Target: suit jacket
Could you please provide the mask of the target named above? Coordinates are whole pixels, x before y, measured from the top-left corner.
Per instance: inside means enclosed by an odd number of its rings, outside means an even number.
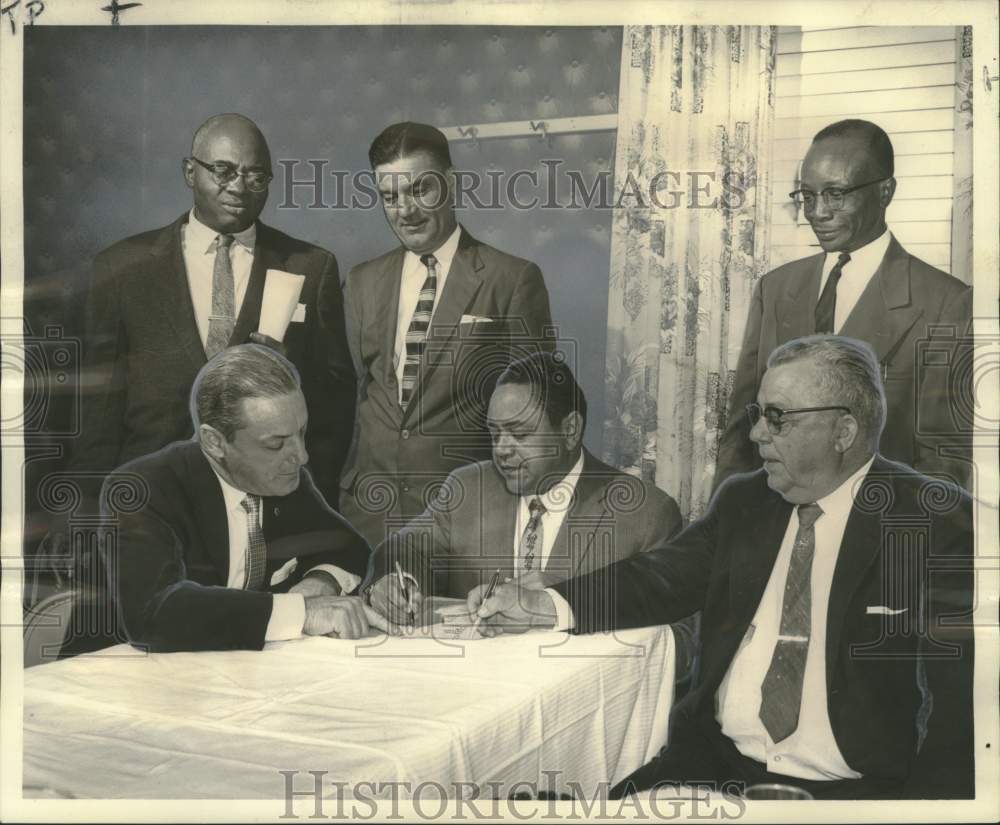
[[[72,469],[107,472],[132,459],[192,435],[188,398],[195,376],[206,361],[193,310],[181,244],[181,228],[188,218],[187,212],[171,225],[123,240],[100,253],[95,259],[87,304],[81,437],[72,459]],[[308,446],[311,467],[322,490],[335,502],[339,471],[348,448],[353,421],[354,376],[344,328],[342,299],[336,261],[330,253],[258,222],[254,257],[248,286],[230,343],[244,343],[259,324],[267,268],[273,268],[306,276],[300,301],[306,305],[305,321],[290,323],[284,342],[289,357],[299,370],[309,413]],[[321,317],[318,296],[322,284],[324,298]]]
[[[497,377],[511,359],[552,345],[552,337],[543,337],[544,328],[551,325],[548,294],[538,266],[483,244],[462,229],[459,244],[429,330],[416,387],[405,411],[400,408],[393,358],[404,247],[352,268],[346,283],[346,309],[349,341],[359,380],[355,440],[341,480],[343,512],[373,546],[425,509],[436,487],[455,467],[490,457],[490,439],[485,423],[486,408]]]
[[[104,560],[118,604],[120,619],[129,641],[156,651],[262,648],[272,605],[272,592],[285,592],[316,564],[329,563],[363,577],[368,564],[369,547],[350,525],[327,505],[314,486],[307,470],[302,470],[300,485],[291,495],[262,499],[262,527],[268,551],[265,583],[293,557],[299,561],[289,576],[264,592],[227,588],[229,569],[229,533],[224,498],[219,482],[196,440],[176,443],[129,463],[107,477],[102,494],[102,514],[112,538],[103,545]]]
[[[973,787],[972,669],[974,648],[969,613],[973,604],[971,498],[957,486],[925,477],[904,466],[877,456],[857,495],[845,529],[831,587],[825,643],[828,711],[834,737],[848,765],[865,776],[904,782],[904,797],[971,796]],[[705,516],[665,545],[590,575],[555,586],[571,605],[578,632],[668,623],[701,608],[702,657],[699,686],[676,708],[676,725],[688,725],[714,716],[716,692],[760,603],[791,515],[792,506],[768,487],[764,470],[732,477],[719,488]],[[895,616],[878,615],[880,606],[902,612]]]
[[[971,369],[963,369],[962,364],[971,367],[971,343],[958,341],[970,331],[972,288],[907,253],[893,237],[882,262],[838,334],[863,340],[872,346],[882,366],[887,405],[886,423],[879,449],[886,456],[931,475],[944,474],[968,489],[971,485],[971,412]],[[782,266],[764,275],[755,289],[720,444],[714,483],[716,487],[730,475],[760,467],[760,458],[750,438],[745,406],[754,400],[770,354],[781,343],[815,332],[814,314],[825,255],[821,253]],[[939,338],[929,340],[932,330]]]
[[[475,586],[489,581],[497,567],[507,576],[513,576],[513,554],[519,498],[509,492],[491,460],[461,467],[449,474],[437,499],[426,511],[384,542],[373,553],[369,580],[373,581],[394,570],[395,561],[418,578],[425,593],[464,598]],[[586,573],[664,543],[682,527],[682,521],[676,501],[653,485],[615,470],[584,450],[584,464],[574,493],[544,569],[558,581]]]

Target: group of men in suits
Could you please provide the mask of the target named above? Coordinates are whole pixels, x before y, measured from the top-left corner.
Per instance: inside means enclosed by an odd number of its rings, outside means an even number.
[[[949,388],[916,357],[932,330],[965,334],[971,305],[968,287],[907,254],[886,229],[885,213],[894,193],[891,142],[874,124],[847,120],[819,132],[805,159],[797,199],[824,252],[768,273],[757,286],[720,451],[716,493],[706,515],[683,530],[677,506],[664,492],[601,463],[581,446],[587,402],[553,344],[547,291],[537,266],[478,242],[455,220],[447,140],[434,128],[406,122],[390,126],[374,140],[369,154],[386,215],[401,247],[351,270],[342,291],[333,256],[259,224],[271,167],[263,136],[247,119],[227,114],[200,128],[184,170],[196,207],[171,227],[126,241],[98,257],[87,358],[102,387],[85,405],[86,438],[107,469],[147,451],[122,469],[148,487],[149,502],[139,513],[119,515],[118,541],[106,556],[128,639],[161,650],[262,646],[268,640],[319,632],[355,638],[374,624],[392,632],[423,593],[466,596],[487,634],[541,625],[579,632],[677,621],[702,610],[702,678],[677,711],[668,748],[617,790],[622,793],[666,781],[790,781],[821,797],[969,795],[972,781],[972,645],[960,616],[971,607],[971,512],[967,440],[945,421]],[[272,266],[305,275],[303,322],[280,342],[255,335],[264,271]],[[499,568],[505,582],[486,600],[484,579]],[[417,585],[404,595],[395,564]],[[190,392],[191,419],[180,415]]]

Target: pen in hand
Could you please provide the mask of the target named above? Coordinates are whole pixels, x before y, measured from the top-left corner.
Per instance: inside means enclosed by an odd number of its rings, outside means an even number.
[[[406,579],[400,566],[397,560],[395,567],[399,586],[407,602],[407,622],[408,626],[413,626],[415,614],[411,598],[410,589],[406,583]]]
[[[498,568],[493,575],[482,599],[481,604],[492,597],[496,588],[500,581],[501,575],[501,570]],[[482,619],[481,615],[477,615],[472,629],[477,632]]]

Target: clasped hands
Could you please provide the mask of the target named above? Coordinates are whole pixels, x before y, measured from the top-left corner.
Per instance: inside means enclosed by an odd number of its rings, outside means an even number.
[[[358,639],[367,636],[370,626],[389,633],[390,629],[383,617],[364,603],[360,597],[344,595],[339,584],[334,577],[324,572],[311,572],[290,588],[288,593],[300,593],[305,599],[305,619],[302,632],[306,635],[324,635],[347,639]]]

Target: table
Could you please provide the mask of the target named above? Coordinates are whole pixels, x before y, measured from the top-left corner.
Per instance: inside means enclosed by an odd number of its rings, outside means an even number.
[[[503,797],[535,788],[596,796],[601,781],[616,782],[651,758],[665,742],[674,681],[673,642],[669,626],[582,636],[547,632],[461,642],[383,637],[353,642],[319,636],[267,644],[263,651],[143,654],[125,645],[28,669],[24,674],[24,795],[64,795],[94,798],[284,799],[287,781],[297,790],[313,790],[315,781],[308,771],[320,771],[324,797],[350,796],[353,782],[395,782],[399,797],[443,787],[446,796]]]

